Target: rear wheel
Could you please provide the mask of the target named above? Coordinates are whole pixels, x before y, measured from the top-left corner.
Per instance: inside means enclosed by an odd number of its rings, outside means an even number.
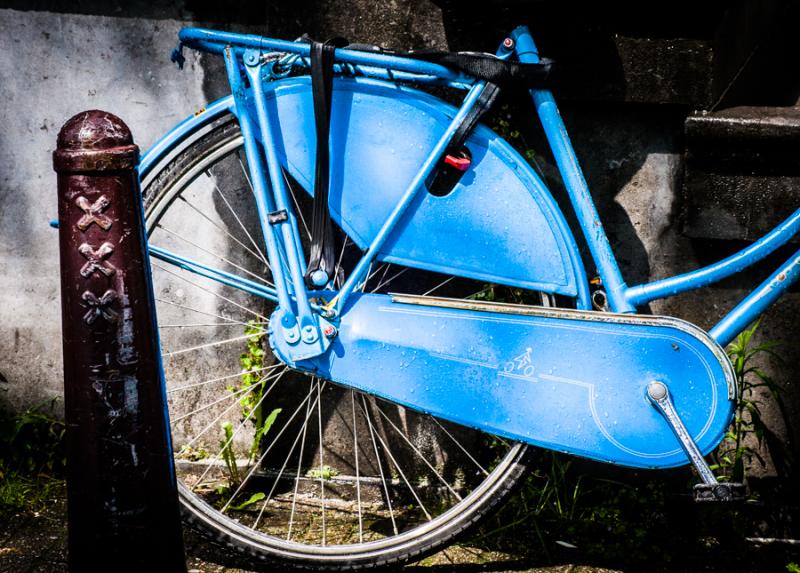
[[[405,561],[429,553],[471,526],[502,503],[525,472],[528,447],[446,422],[288,368],[273,356],[267,344],[266,329],[274,304],[266,299],[199,276],[158,259],[151,258],[180,498],[190,525],[204,535],[231,548],[254,563],[272,561],[300,568],[327,569],[357,569]],[[265,256],[238,126],[229,116],[189,140],[144,182],[146,226],[151,244],[263,285],[271,286],[270,263]],[[377,262],[364,288],[369,292],[404,292],[429,295],[466,296],[481,290],[482,284]],[[298,185],[291,185],[301,233],[307,238],[311,201]],[[341,232],[338,262],[346,274],[361,253]]]

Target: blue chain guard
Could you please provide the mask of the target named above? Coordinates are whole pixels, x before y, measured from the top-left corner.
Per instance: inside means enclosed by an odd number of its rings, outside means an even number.
[[[293,367],[418,410],[494,434],[559,451],[631,467],[664,468],[687,464],[688,460],[667,423],[645,396],[647,383],[657,379],[667,384],[680,417],[704,455],[718,446],[730,422],[736,403],[734,369],[722,348],[696,326],[674,318],[601,313],[421,297],[354,294],[342,317],[338,335],[325,355],[292,364],[286,343],[280,336],[269,335],[274,352]]]

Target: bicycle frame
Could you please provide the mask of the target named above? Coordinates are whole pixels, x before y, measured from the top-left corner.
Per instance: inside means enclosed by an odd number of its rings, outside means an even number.
[[[338,69],[378,79],[403,80],[453,87],[467,92],[455,116],[423,164],[343,285],[326,304],[313,303],[304,283],[305,261],[298,228],[275,149],[262,84],[263,75],[281,73],[264,54],[276,51],[300,59],[309,58],[309,44],[253,36],[186,28],[179,34],[182,44],[224,56],[232,94],[182,123],[143,156],[139,175],[144,179],[152,166],[172,152],[181,139],[229,111],[237,116],[243,133],[250,174],[263,233],[275,284],[274,289],[151,246],[151,255],[195,273],[277,302],[282,310],[281,321],[285,336],[315,346],[309,356],[323,352],[328,346],[320,332],[320,321],[331,320],[346,310],[347,298],[362,285],[382,245],[388,240],[450,140],[463,117],[468,113],[486,86],[483,82],[432,63],[382,53],[340,49],[335,52]],[[529,91],[606,294],[611,312],[635,313],[638,306],[712,284],[746,269],[788,242],[800,229],[800,209],[754,244],[719,262],[684,274],[634,286],[625,284],[551,91],[535,88]],[[800,250],[765,280],[708,332],[720,346],[728,343],[780,296],[800,275]],[[511,47],[501,46],[497,55],[501,58],[515,57],[523,63],[539,62],[538,50],[527,28],[521,25],[511,33]],[[583,266],[576,305],[584,310],[591,307]],[[286,212],[287,224],[273,225],[269,214]],[[254,102],[247,101],[246,81],[252,88]],[[245,109],[248,104],[255,104],[256,119]]]

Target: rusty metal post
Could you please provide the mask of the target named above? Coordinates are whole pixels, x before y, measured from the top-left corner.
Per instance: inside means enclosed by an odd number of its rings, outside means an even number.
[[[69,571],[73,573],[98,570],[186,572],[157,332],[151,281],[146,253],[140,192],[134,169],[139,156],[128,127],[113,114],[94,110],[75,115],[60,129],[53,165],[58,174],[59,225],[65,398],[67,433],[68,547]]]

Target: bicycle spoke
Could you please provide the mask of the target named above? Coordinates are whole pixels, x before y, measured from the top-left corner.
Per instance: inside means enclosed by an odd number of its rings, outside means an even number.
[[[216,382],[242,376],[243,372],[238,370],[236,373],[224,376],[214,378],[204,381],[190,384],[173,388],[167,390],[167,394],[173,393],[189,389],[207,385]],[[245,373],[249,374],[272,369],[285,365],[281,363],[271,365],[271,366],[248,370]]]
[[[360,283],[356,290],[360,290],[364,293],[369,280],[371,279],[379,272],[388,268],[388,263],[383,263],[377,268],[373,270],[371,264],[368,270],[366,279]]]
[[[255,316],[263,321],[269,321],[263,315],[236,302],[215,292],[205,288],[199,284],[177,273],[158,264],[155,263],[152,265],[178,278],[202,291],[231,304]],[[247,326],[250,325],[246,323],[241,323]]]
[[[246,334],[243,335],[209,343],[202,344],[170,352],[162,353],[162,357],[166,358],[185,353],[224,345],[239,341],[250,339],[254,334]],[[263,330],[255,334],[257,335],[266,332]]]
[[[335,275],[338,279],[342,266],[343,259],[346,248],[348,246],[349,236],[345,235],[337,262],[335,266]]]
[[[222,261],[247,274],[266,285],[274,287],[273,283],[267,280],[260,275],[249,270],[231,261],[227,258],[219,254],[213,252],[184,237],[181,235],[159,223],[156,227],[196,248],[200,251],[205,253]]]
[[[307,403],[306,416],[302,429],[302,440],[294,486],[294,493],[292,497],[292,503],[288,526],[287,541],[290,541],[294,522],[294,517],[296,509],[298,489],[299,487],[301,470],[305,444],[307,428],[307,424],[310,414],[310,399]],[[314,390],[313,383],[311,382],[308,397],[309,399]]]
[[[358,447],[356,414],[355,405],[355,393],[352,389],[350,390],[352,411],[352,430],[354,441],[353,449],[355,458],[356,484],[358,519],[359,542],[363,544],[363,526],[362,507],[361,496],[360,479]]]
[[[319,449],[320,471],[319,469],[320,485],[321,509],[322,543],[323,547],[326,546],[326,528],[324,475],[324,460],[323,456],[324,448],[324,444],[322,430],[322,419],[321,398],[320,383],[318,378],[315,378],[317,385],[317,404],[318,418],[319,440]]]
[[[437,425],[455,444],[459,448],[478,468],[486,477],[489,473],[467,450],[459,441],[455,439],[452,435],[436,418],[432,416],[427,416],[434,421]]]
[[[256,253],[230,232],[212,219],[182,195],[177,198],[184,204],[197,213],[211,224],[215,228],[223,233],[229,238],[235,242],[245,250],[249,254],[256,258],[259,262],[264,263],[269,270],[269,263],[260,251]],[[232,214],[236,217],[235,213]]]
[[[213,179],[212,180],[215,190],[221,198],[229,211],[232,215],[257,252],[260,259],[269,269],[270,266],[266,256],[260,248],[241,220],[236,212],[232,207],[222,191]],[[252,187],[248,177],[247,180],[252,193]],[[210,174],[206,170],[206,175],[210,178]]]
[[[389,511],[394,534],[398,536],[398,531],[393,509],[390,496],[383,469],[383,466],[375,438],[375,434],[371,419],[368,413],[365,399],[363,395],[361,396],[362,406],[362,412],[364,415],[367,422],[373,447],[377,462],[381,481],[384,487],[384,491]]]
[[[256,387],[254,385],[230,393],[207,404],[189,412],[172,421],[172,425],[173,425],[200,412],[202,412],[220,403],[235,397],[243,393],[248,395]],[[196,436],[186,445],[190,445],[196,442],[198,438],[206,432],[211,425],[210,424]],[[274,378],[265,378],[260,378],[259,382],[271,382]],[[232,404],[229,408],[233,408]],[[215,421],[219,419],[220,415]]]
[[[381,288],[389,284],[394,280],[408,271],[408,268],[403,268],[389,279],[382,282],[370,292],[375,293]]]
[[[233,323],[242,325],[248,327],[251,325],[241,321],[237,321],[221,315],[207,312],[202,310],[191,307],[160,298],[156,298],[157,302],[180,308],[191,311],[196,313],[218,318],[229,321]],[[264,318],[263,316],[259,316],[259,318]]]
[[[177,324],[161,324],[157,327],[160,329],[173,328],[188,328],[211,327],[228,327],[237,326],[238,328],[238,323],[231,321],[232,322],[220,323],[199,323]],[[253,325],[263,325],[266,323],[253,323]]]
[[[425,464],[436,476],[443,485],[460,501],[462,498],[450,485],[445,479],[429,462],[422,453],[393,422],[377,404],[376,405],[377,410],[397,433],[409,446]]]
[[[310,417],[308,410],[305,420],[304,418],[302,433],[297,435],[271,487],[270,491],[262,505],[261,509],[251,529],[256,529],[267,505],[272,498],[272,496],[299,441],[302,435],[304,441],[309,415]],[[302,464],[302,456],[303,448],[301,445],[300,462]]]
[[[428,296],[432,294],[434,292],[447,284],[457,277],[454,275],[448,278],[436,286],[422,294],[421,296]]]
[[[254,191],[253,186],[249,176],[249,171],[245,166],[241,156],[241,152],[239,150],[236,154],[242,172],[244,176],[249,188],[252,194]]]
[[[175,425],[179,422],[192,416],[198,413],[206,410],[218,404],[236,397],[242,394],[247,394],[252,391],[254,387],[249,387],[232,393],[185,414],[171,421],[171,425]],[[196,442],[199,437],[215,422],[226,412],[238,402],[235,402],[227,407],[220,416],[214,419],[214,421],[196,436],[186,445],[190,445]]]
[[[379,434],[375,434],[378,440],[403,481],[419,505],[425,515],[429,521],[432,520],[432,517],[420,499],[418,495],[406,477],[400,466],[393,455],[385,442]],[[367,412],[367,417],[369,421],[369,416]]]

